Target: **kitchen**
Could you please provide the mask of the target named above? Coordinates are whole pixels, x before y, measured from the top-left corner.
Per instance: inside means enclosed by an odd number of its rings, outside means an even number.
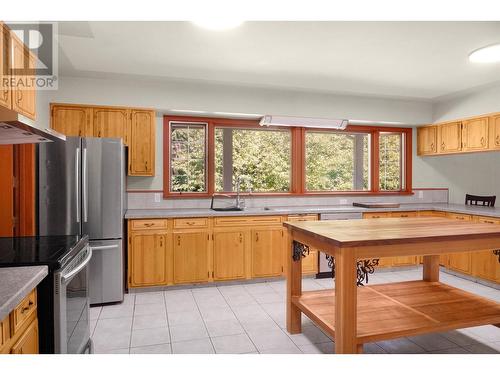
[[[211,354],[495,354],[500,353],[500,209],[494,204],[500,193],[500,129],[497,39],[499,22],[244,21],[226,25],[197,21],[76,21],[17,23],[6,19],[1,25],[3,98],[0,102],[0,192],[0,353],[60,354],[131,354]],[[39,65],[52,66],[58,88],[30,85],[30,76],[45,77]],[[33,29],[56,46],[49,60],[41,46],[31,47]],[[432,59],[439,48],[439,63]]]

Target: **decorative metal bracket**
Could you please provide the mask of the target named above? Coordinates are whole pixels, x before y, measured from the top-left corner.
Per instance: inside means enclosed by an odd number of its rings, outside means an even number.
[[[292,257],[294,261],[298,261],[302,258],[306,257],[310,252],[310,247],[306,245],[294,240],[293,243],[293,252]]]
[[[496,249],[498,250],[493,250],[493,254],[498,257],[498,261],[500,264],[500,249]]]
[[[357,286],[364,286],[364,283],[369,283],[368,275],[373,274],[375,270],[375,266],[379,265],[379,259],[370,259],[357,261]],[[325,255],[328,262],[328,267],[332,269],[332,278],[335,278],[335,258],[329,255]]]

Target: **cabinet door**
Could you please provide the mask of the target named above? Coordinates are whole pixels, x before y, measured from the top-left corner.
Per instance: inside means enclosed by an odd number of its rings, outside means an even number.
[[[214,233],[214,279],[219,280],[239,279],[245,277],[245,233],[242,231],[229,231],[227,232],[218,232]]]
[[[488,118],[484,117],[468,120],[463,122],[462,139],[462,144],[463,150],[468,151],[487,149],[488,147]]]
[[[93,118],[94,136],[106,138],[122,138],[125,144],[129,145],[129,110],[118,108],[93,108]]]
[[[427,126],[423,127],[417,128],[417,151],[418,155],[426,155],[435,154],[437,151],[437,130],[435,126]]]
[[[278,276],[282,274],[283,270],[283,256],[282,239],[283,235],[282,229],[266,229],[265,228],[252,230],[252,275],[255,277],[261,277]]]
[[[9,75],[10,61],[10,33],[8,29],[4,24],[0,22],[0,82],[4,82],[3,79]],[[0,85],[0,105],[10,109],[12,107],[11,96],[11,91],[8,85]]]
[[[77,106],[66,106],[52,105],[51,110],[51,128],[68,136],[92,137],[93,135],[91,109]]]
[[[140,232],[139,231],[130,233],[129,262],[129,286],[134,287],[146,286],[165,285],[167,282],[167,234],[162,233]]]
[[[471,253],[463,252],[465,253],[455,253],[447,254],[447,259],[448,267],[453,270],[467,274],[471,274]],[[452,219],[464,221],[472,221],[472,216],[468,215],[456,213],[446,213],[447,217]]]
[[[496,149],[500,149],[500,115],[496,116],[491,117],[489,121],[491,129],[490,134],[491,139],[490,140],[490,147]]]
[[[461,134],[462,136],[461,127],[461,122],[453,122],[444,124],[438,126],[438,130],[440,147],[440,152],[444,153],[453,152],[457,152],[461,150],[461,141],[462,143]]]
[[[38,335],[38,321],[39,320],[35,319],[12,347],[11,352],[13,354],[39,354],[38,343],[39,340]]]
[[[471,254],[472,272],[473,276],[481,278],[495,282],[500,282],[500,262],[498,262],[498,257],[494,254],[491,249],[479,252],[474,252]],[[500,225],[500,219],[493,218],[487,217],[475,217],[475,221],[480,223],[496,225]]]
[[[13,88],[12,109],[21,114],[32,119],[36,119],[36,91],[34,87],[30,89],[24,87],[29,87],[34,76],[31,74],[31,70],[35,69],[36,61],[35,57],[15,35],[11,32],[12,60],[11,58],[12,67],[23,74],[17,74],[17,78],[22,80],[25,85],[18,84]]]
[[[154,111],[140,110],[132,110],[131,117],[130,138],[129,147],[129,175],[144,176],[155,176],[155,115]]]
[[[207,282],[209,270],[208,254],[209,234],[206,232],[174,232],[173,245],[173,263],[174,283],[184,283]]]

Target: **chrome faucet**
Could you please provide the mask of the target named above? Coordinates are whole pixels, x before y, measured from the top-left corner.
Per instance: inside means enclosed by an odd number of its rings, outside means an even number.
[[[239,209],[244,209],[245,207],[245,201],[244,199],[240,197],[240,191],[241,183],[243,179],[246,179],[249,186],[250,186],[248,189],[248,193],[251,194],[251,178],[247,177],[238,176],[236,182],[236,194],[237,192],[236,199],[236,207]]]

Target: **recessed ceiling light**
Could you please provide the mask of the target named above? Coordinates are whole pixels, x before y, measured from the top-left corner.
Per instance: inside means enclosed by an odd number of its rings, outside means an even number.
[[[193,23],[200,27],[205,28],[211,30],[220,31],[235,28],[241,25],[244,21],[234,19],[209,18],[211,19],[206,19],[193,21]]]
[[[500,62],[500,44],[491,45],[477,49],[469,54],[469,61],[477,63],[487,63]]]

